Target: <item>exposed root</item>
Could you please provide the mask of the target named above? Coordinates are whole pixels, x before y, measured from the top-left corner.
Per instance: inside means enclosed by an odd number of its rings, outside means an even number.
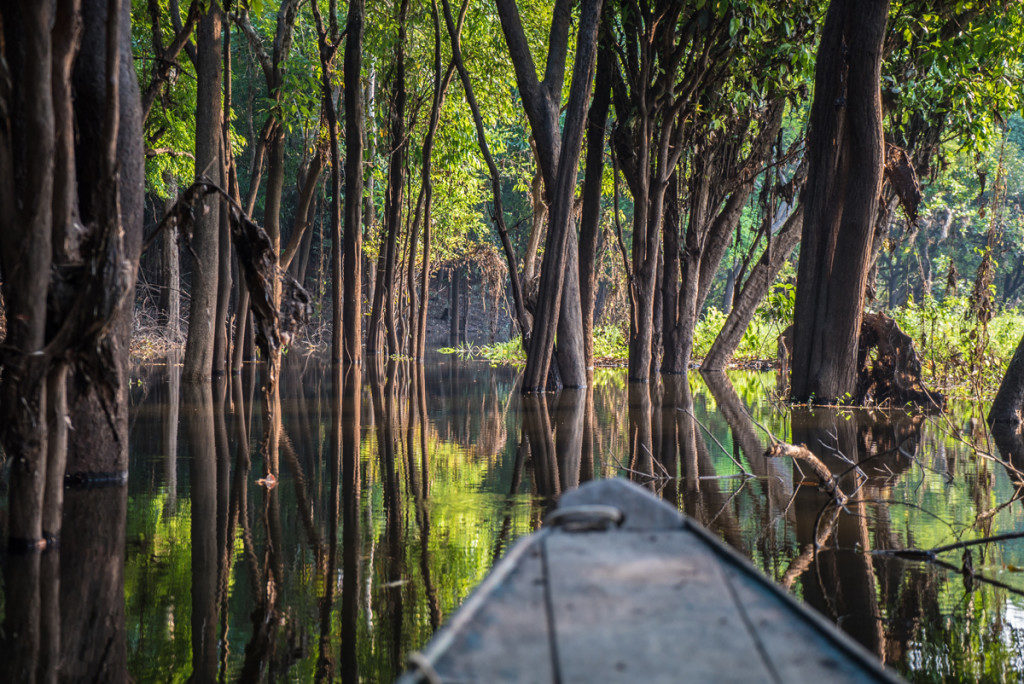
[[[882,313],[867,313],[863,316],[858,347],[858,381],[854,399],[855,404],[880,404],[888,401],[898,405],[911,403],[927,407],[943,408],[946,400],[942,394],[926,389],[921,379],[921,364],[910,336],[903,332],[892,318]]]

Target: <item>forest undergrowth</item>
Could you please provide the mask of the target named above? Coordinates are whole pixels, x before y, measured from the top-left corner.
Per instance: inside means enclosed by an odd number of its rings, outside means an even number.
[[[987,322],[979,320],[972,312],[968,296],[952,296],[941,299],[926,297],[920,302],[910,301],[895,309],[886,311],[913,340],[922,366],[922,377],[930,387],[954,399],[986,399],[995,392],[1019,340],[1019,332],[1024,324],[1024,308],[1010,308],[994,311]],[[771,297],[759,308],[730,364],[731,368],[767,370],[778,367],[778,337],[791,323],[792,305],[783,292],[782,297]],[[607,367],[624,366],[628,354],[626,325],[610,324],[596,327],[594,333],[594,351],[597,365]],[[439,350],[467,358],[479,358],[498,364],[520,365],[526,361],[519,336],[507,341],[488,345],[465,344]],[[709,308],[697,324],[694,345],[694,367],[698,367],[713,343],[726,318],[726,313],[716,308]]]

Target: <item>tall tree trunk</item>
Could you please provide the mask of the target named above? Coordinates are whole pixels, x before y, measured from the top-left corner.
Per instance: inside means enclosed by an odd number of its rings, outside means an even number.
[[[883,43],[889,7],[889,0],[833,0],[828,12],[817,57],[815,87],[807,145],[809,165],[804,199],[806,206],[796,292],[791,398],[800,401],[813,400],[828,403],[841,399],[855,389],[857,345],[882,178],[883,146],[880,76]]]
[[[331,240],[331,267],[332,325],[331,359],[337,364],[342,360],[343,323],[342,298],[341,195],[341,162],[339,145],[336,100],[335,93],[331,83],[331,67],[340,39],[337,34],[336,3],[330,3],[329,24],[331,28],[330,35],[324,25],[318,3],[311,3],[317,29],[321,74],[322,99],[328,127],[331,170],[330,230]]]
[[[425,345],[430,273],[431,230],[433,187],[431,178],[433,145],[440,118],[440,112],[449,86],[455,71],[455,61],[451,61],[442,77],[441,22],[437,0],[431,0],[431,14],[434,31],[433,65],[434,69],[434,88],[427,132],[424,139],[422,150],[421,187],[411,231],[408,279],[410,290],[410,317],[415,316],[410,347],[412,357],[422,359],[425,353]],[[423,228],[423,243],[421,263],[421,279],[419,285],[419,305],[417,309],[415,292],[416,286],[415,272],[417,239],[421,216]],[[464,0],[460,12],[456,32],[456,43],[461,33],[462,27],[469,0]]]
[[[183,378],[184,382],[198,382],[208,380],[212,373],[218,285],[220,228],[219,196],[208,195],[197,212],[192,241],[193,265],[189,327],[184,359]],[[222,17],[220,8],[215,4],[209,7],[200,20],[197,32],[197,70],[195,176],[219,180],[221,164],[220,158],[222,133],[221,86],[221,41]]]
[[[394,80],[392,89],[391,134],[389,177],[386,198],[385,218],[387,238],[387,257],[385,265],[385,276],[383,306],[384,325],[389,347],[389,354],[399,354],[395,307],[396,264],[398,257],[397,239],[401,228],[402,207],[405,185],[405,164],[408,147],[406,139],[406,116],[405,49],[409,0],[399,0],[398,21],[399,31]]]
[[[77,139],[76,152],[79,209],[84,224],[105,222],[121,234],[118,263],[123,268],[124,290],[109,323],[109,334],[88,353],[83,365],[102,364],[104,359],[114,359],[111,384],[116,390],[111,402],[95,379],[78,369],[70,381],[68,395],[70,420],[75,429],[69,441],[67,475],[80,479],[99,478],[123,484],[128,470],[128,412],[129,346],[135,283],[142,240],[145,177],[140,98],[131,48],[131,4],[122,0],[116,25],[118,34],[108,39],[108,28],[114,20],[106,14],[110,0],[84,0],[82,46],[74,67],[74,93]],[[105,180],[116,168],[120,215],[109,200],[94,206],[94,200],[101,196]],[[110,62],[112,41],[118,45],[116,71]],[[115,136],[115,160],[111,160],[111,135]],[[105,88],[98,85],[99,80],[107,80]],[[112,132],[112,117],[118,121]]]
[[[589,373],[594,368],[593,330],[596,277],[595,268],[602,212],[601,203],[604,166],[605,132],[611,97],[611,73],[613,56],[609,48],[602,47],[598,53],[594,91],[587,122],[587,148],[582,197],[579,243],[579,280],[582,315],[582,330],[585,365]]]
[[[372,355],[380,353],[382,344],[387,341],[387,354],[398,354],[395,325],[394,300],[396,296],[396,263],[398,259],[398,239],[401,226],[401,213],[405,179],[405,153],[406,149],[405,116],[406,91],[405,86],[405,63],[404,52],[409,0],[400,0],[397,18],[399,33],[391,97],[391,107],[388,113],[390,128],[390,138],[388,183],[385,194],[384,225],[382,231],[384,237],[377,263],[377,272],[374,283],[370,320],[367,338],[367,352]]]
[[[46,361],[37,353],[44,348],[47,317],[46,301],[50,278],[55,160],[54,105],[51,92],[52,49],[50,35],[54,14],[52,3],[5,2],[0,7],[3,18],[3,53],[15,81],[8,118],[0,123],[0,248],[7,327],[0,390],[0,434],[11,466],[8,532],[11,545],[31,547],[42,543],[42,507],[47,457],[46,410]]]
[[[180,302],[180,252],[178,242],[178,226],[172,225],[164,229],[161,236],[162,259],[161,266],[162,276],[161,309],[164,314],[168,334],[173,340],[177,340],[181,333],[180,328],[181,323]],[[165,211],[170,209],[177,200],[178,186],[176,178],[166,176],[164,180],[167,184],[169,195],[165,207]]]
[[[231,264],[232,266],[230,228],[227,202],[220,202],[220,215],[218,257],[218,276],[214,339],[212,374],[216,376],[224,375],[230,368],[229,349],[229,308],[232,284]],[[231,97],[231,38],[230,23],[225,24],[222,37],[222,64],[223,98],[221,112],[221,123],[220,186],[230,192],[231,186],[231,156],[230,125]]]
[[[361,364],[362,330],[361,312],[362,306],[361,257],[362,249],[361,218],[363,186],[363,140],[364,118],[361,76],[365,0],[350,0],[348,14],[344,60],[344,93],[346,142],[343,288],[343,360],[348,364]]]

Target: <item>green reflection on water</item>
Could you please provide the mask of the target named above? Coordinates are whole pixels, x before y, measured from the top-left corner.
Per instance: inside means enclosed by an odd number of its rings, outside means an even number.
[[[332,487],[333,392],[329,369],[311,360],[289,359],[281,381],[283,432],[295,458],[283,448],[278,484],[270,490],[256,483],[268,470],[260,440],[264,428],[257,377],[227,391],[217,450],[217,487],[202,489],[214,498],[215,519],[193,520],[192,459],[205,453],[172,410],[179,398],[166,366],[141,368],[134,388],[124,581],[127,670],[138,680],[187,680],[193,673],[193,633],[204,615],[216,618],[218,676],[237,679],[248,664],[270,679],[305,680],[356,675],[364,681],[387,681],[399,674],[409,651],[421,649],[513,541],[537,528],[558,490],[595,477],[630,476],[670,500],[747,555],[755,565],[824,614],[912,680],[1012,679],[1024,671],[1024,572],[1024,543],[1018,539],[975,549],[974,572],[1007,586],[965,580],[956,570],[876,553],[888,549],[926,548],[1024,528],[1019,486],[1001,463],[974,454],[970,441],[998,456],[986,434],[966,435],[955,429],[963,420],[879,412],[790,409],[771,397],[775,377],[761,372],[663,382],[651,390],[626,385],[623,371],[599,372],[588,408],[585,393],[567,401],[548,396],[549,442],[523,417],[529,412],[517,392],[515,371],[451,359],[426,365],[420,377],[409,363],[362,375],[358,513],[349,535],[339,512],[347,498]],[[829,498],[789,461],[763,458],[767,429],[782,440],[806,442],[837,475],[852,501],[843,512],[822,512]],[[193,568],[192,547],[196,532],[216,538],[217,562]],[[357,610],[354,626],[342,613],[346,587]],[[193,588],[216,601],[193,613]],[[939,556],[957,568],[963,563],[961,549]],[[583,443],[573,442],[571,421],[582,421]],[[348,549],[359,563],[347,567],[342,558]],[[860,472],[843,462],[845,456],[861,462]]]

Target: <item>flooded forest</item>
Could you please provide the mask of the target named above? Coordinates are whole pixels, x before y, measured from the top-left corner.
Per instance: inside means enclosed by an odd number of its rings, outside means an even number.
[[[393,681],[404,673],[439,682],[423,652],[519,541],[550,526],[561,495],[589,482],[624,477],[724,542],[770,583],[838,629],[892,676],[912,681],[1019,681],[1024,668],[1024,5],[1007,0],[217,0],[0,0],[0,681]],[[689,653],[682,643],[673,658],[685,682]]]

